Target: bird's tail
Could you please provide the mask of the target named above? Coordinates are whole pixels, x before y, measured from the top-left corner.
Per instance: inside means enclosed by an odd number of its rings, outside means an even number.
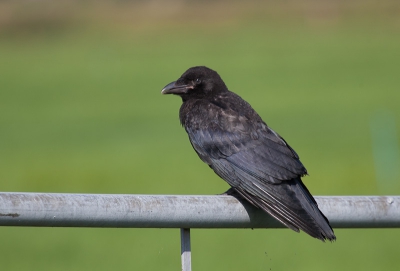
[[[295,231],[302,230],[313,237],[323,241],[327,240],[334,241],[336,238],[328,220],[319,209],[315,200],[303,183],[300,178],[296,178],[289,181],[286,181],[279,184],[264,184],[255,188],[253,187],[252,191],[235,187],[234,190],[249,202],[265,211],[285,225]]]

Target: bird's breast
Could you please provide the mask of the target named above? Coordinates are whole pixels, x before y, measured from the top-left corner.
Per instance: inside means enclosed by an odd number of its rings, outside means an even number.
[[[183,103],[180,109],[179,117],[181,122],[182,126],[191,128],[192,129],[198,129],[207,128],[209,124],[216,121],[218,114],[217,110],[213,108],[212,104],[205,101],[199,100],[190,100]]]

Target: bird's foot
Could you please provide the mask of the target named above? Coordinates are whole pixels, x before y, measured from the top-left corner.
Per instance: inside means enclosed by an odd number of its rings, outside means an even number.
[[[231,187],[230,189],[229,189],[225,192],[221,194],[217,194],[220,195],[225,195],[234,196],[239,194],[234,190],[235,189]]]

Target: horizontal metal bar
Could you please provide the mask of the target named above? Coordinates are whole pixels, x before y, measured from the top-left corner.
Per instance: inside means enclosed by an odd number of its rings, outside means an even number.
[[[188,196],[166,195],[134,195],[112,194],[63,194],[41,193],[0,193],[0,226],[87,227],[121,227],[144,228],[280,228],[285,227],[271,217],[260,210],[231,196]],[[334,228],[381,228],[400,227],[400,196],[320,196],[315,197],[321,209],[328,218]]]

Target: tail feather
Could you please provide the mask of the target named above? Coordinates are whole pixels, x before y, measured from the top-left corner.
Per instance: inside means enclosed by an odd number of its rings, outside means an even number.
[[[252,186],[250,190],[248,187],[235,187],[234,190],[245,199],[257,207],[261,208],[289,228],[297,232],[302,230],[315,238],[325,241],[327,239],[333,242],[336,238],[328,220],[319,209],[315,200],[304,185],[299,177],[279,184],[264,184]]]

